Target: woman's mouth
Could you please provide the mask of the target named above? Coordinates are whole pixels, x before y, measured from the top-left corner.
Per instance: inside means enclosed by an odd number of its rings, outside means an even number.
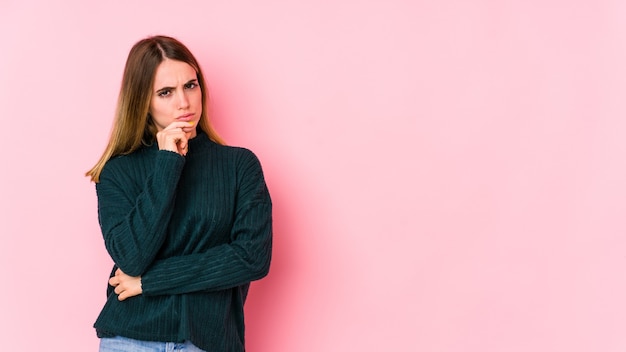
[[[194,114],[193,113],[189,113],[177,117],[176,120],[181,121],[185,121],[187,122],[192,120],[194,116]]]

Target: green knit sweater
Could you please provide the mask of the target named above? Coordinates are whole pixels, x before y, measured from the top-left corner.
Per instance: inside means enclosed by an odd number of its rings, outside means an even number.
[[[250,283],[267,275],[271,259],[272,225],[271,202],[259,161],[248,149],[217,145],[200,131],[197,136],[189,141],[189,152],[185,158],[174,152],[158,150],[158,146],[143,147],[129,155],[115,157],[107,162],[96,185],[99,219],[106,247],[115,264],[111,276],[118,267],[129,276],[141,276],[143,294],[120,302],[110,285],[107,291],[108,299],[94,326],[99,337],[118,335],[140,340],[174,342],[188,340],[206,351],[244,351],[244,324],[243,307]]]

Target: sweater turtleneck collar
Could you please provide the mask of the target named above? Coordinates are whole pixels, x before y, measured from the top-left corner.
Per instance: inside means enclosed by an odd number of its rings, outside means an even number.
[[[198,151],[205,150],[216,144],[212,141],[204,131],[198,129],[196,136],[188,141],[189,147],[189,151],[187,154],[188,156],[194,154]]]

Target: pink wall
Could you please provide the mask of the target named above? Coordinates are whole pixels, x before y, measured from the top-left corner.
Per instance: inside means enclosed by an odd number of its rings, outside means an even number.
[[[248,350],[281,352],[334,351],[571,351],[623,351],[626,347],[626,220],[626,118],[626,5],[619,0],[439,1],[380,0],[374,1],[65,1],[65,6],[46,1],[0,0],[0,97],[2,136],[0,186],[0,340],[4,351],[94,351],[98,343],[91,326],[103,302],[110,263],[98,230],[94,187],[82,174],[98,159],[107,138],[124,61],[131,44],[146,35],[162,33],[179,37],[197,54],[210,81],[217,127],[231,144],[249,147],[261,157],[275,204],[275,253],[271,275],[253,286],[248,306]]]

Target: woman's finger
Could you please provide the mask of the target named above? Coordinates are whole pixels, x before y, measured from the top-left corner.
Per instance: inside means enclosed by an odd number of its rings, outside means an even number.
[[[119,294],[118,295],[118,300],[120,301],[124,301],[127,297],[126,292],[128,291],[124,291]]]
[[[119,280],[116,276],[109,278],[109,284],[114,287],[119,285]]]

